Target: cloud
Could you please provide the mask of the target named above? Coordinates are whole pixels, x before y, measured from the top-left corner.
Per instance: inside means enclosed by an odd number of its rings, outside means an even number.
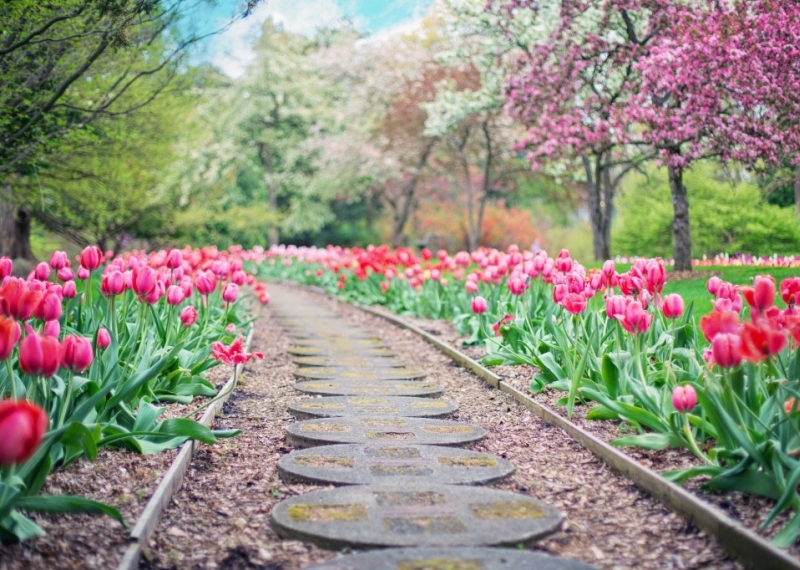
[[[254,41],[258,36],[264,22],[268,19],[281,26],[288,32],[311,36],[318,28],[334,24],[343,18],[345,14],[335,0],[271,0],[266,3],[261,3],[248,18],[238,20],[226,31],[215,38],[210,48],[210,61],[223,72],[231,77],[241,77],[255,56],[252,46]]]

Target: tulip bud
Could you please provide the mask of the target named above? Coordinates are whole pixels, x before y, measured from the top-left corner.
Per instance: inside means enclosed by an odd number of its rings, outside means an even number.
[[[689,413],[697,404],[697,395],[693,386],[689,384],[682,386],[676,386],[673,391],[672,396],[672,403],[678,413]]]
[[[684,309],[684,302],[682,298],[679,294],[673,293],[674,294],[669,294],[663,297],[662,302],[662,307],[661,307],[665,317],[672,319],[679,317],[682,313]]]
[[[35,310],[35,315],[39,320],[46,321],[53,321],[59,319],[62,313],[62,304],[57,294],[51,292],[44,295],[38,304]]]
[[[0,280],[4,279],[12,274],[13,268],[13,263],[11,259],[5,256],[0,258]]]
[[[51,256],[49,266],[54,270],[58,271],[69,266],[69,260],[66,252],[62,251],[54,251]]]
[[[181,251],[173,248],[169,250],[166,260],[166,267],[173,269],[179,268],[183,262],[183,257]]]
[[[719,290],[719,289],[723,282],[720,278],[716,276],[712,276],[712,277],[708,279],[706,286],[709,293],[712,295],[716,296]]]
[[[34,271],[34,278],[41,281],[45,281],[49,279],[50,273],[50,266],[45,262],[40,262],[36,267]]]
[[[55,374],[59,366],[59,356],[60,352],[58,340],[52,337],[43,337],[35,333],[30,333],[20,342],[19,359],[19,364],[21,369],[28,375],[40,375],[44,377],[49,377]]]
[[[174,306],[179,305],[184,299],[184,294],[183,290],[180,286],[176,285],[171,285],[167,290],[166,297],[167,303]]]
[[[153,269],[148,266],[144,266],[140,267],[137,267],[132,270],[131,287],[135,293],[141,297],[148,295],[153,292],[156,286],[156,275]]]
[[[485,298],[481,296],[477,296],[472,299],[472,309],[473,313],[478,314],[482,314],[486,312],[487,308],[487,302]]]
[[[62,288],[62,293],[63,297],[72,299],[76,296],[77,290],[75,282],[70,280],[65,282]]]
[[[41,300],[43,295],[41,291],[37,291],[29,288],[24,290],[23,290],[19,297],[17,308],[17,318],[23,321],[31,317]]]
[[[81,265],[78,270],[77,275],[78,279],[85,280],[89,279],[91,274],[90,270],[85,267]]]
[[[231,276],[231,281],[236,284],[240,286],[244,285],[246,281],[247,276],[245,272],[241,270],[236,270],[238,271],[233,272]]]
[[[741,339],[738,334],[724,333],[719,333],[712,339],[712,354],[714,362],[718,365],[725,368],[738,366],[742,360],[741,348],[742,344]]]
[[[238,286],[234,283],[228,283],[224,289],[222,295],[223,300],[228,303],[232,303],[236,301],[238,294],[239,290]]]
[[[60,335],[61,329],[60,322],[57,320],[46,321],[43,331],[44,336],[50,337],[58,339]]]
[[[553,299],[556,304],[561,304],[569,292],[568,288],[566,284],[559,284],[554,286],[553,293]]]
[[[61,345],[61,365],[65,368],[74,372],[80,373],[84,371],[91,365],[94,356],[91,343],[88,338],[76,335],[68,335],[63,341]]]
[[[97,330],[96,348],[103,350],[109,347],[111,343],[111,337],[109,332],[106,328],[102,327]]]
[[[71,281],[75,279],[75,274],[70,267],[65,267],[58,270],[57,275],[58,279],[63,282]]]
[[[5,360],[10,356],[21,335],[21,329],[18,323],[13,318],[0,316],[0,360]]]
[[[165,291],[164,285],[160,281],[156,281],[153,290],[149,294],[144,297],[144,301],[149,304],[153,304],[157,303],[160,298],[164,295]]]
[[[195,323],[198,317],[198,313],[194,307],[190,305],[188,305],[181,311],[180,315],[180,319],[182,322],[184,327],[188,327]]]
[[[80,265],[90,272],[99,268],[103,260],[103,254],[97,246],[88,246],[81,252],[80,259]]]
[[[202,295],[207,295],[213,292],[216,288],[216,277],[214,273],[210,271],[199,271],[195,278],[195,286],[198,292]]]
[[[615,262],[612,260],[606,260],[602,267],[602,274],[609,280],[615,273]]]
[[[122,294],[125,290],[125,277],[123,273],[117,270],[106,271],[102,277],[100,289],[103,295],[107,297],[112,297]]]
[[[468,294],[474,294],[478,293],[479,287],[476,281],[471,280],[467,280],[465,283],[465,289]]]
[[[22,463],[32,456],[48,427],[48,418],[46,412],[38,407],[23,400],[16,401],[6,400],[0,402],[0,466],[7,466]]]

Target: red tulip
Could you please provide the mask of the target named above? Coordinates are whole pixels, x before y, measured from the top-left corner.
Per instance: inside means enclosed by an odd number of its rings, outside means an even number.
[[[28,288],[23,290],[19,297],[17,308],[17,318],[24,321],[30,318],[36,308],[39,304],[43,296],[42,292]]]
[[[183,290],[180,286],[176,285],[172,285],[167,289],[166,298],[167,303],[174,306],[180,304],[184,299],[184,294]]]
[[[70,262],[66,252],[62,251],[54,251],[51,256],[49,266],[54,270],[58,271],[69,266]]]
[[[487,302],[485,298],[481,296],[477,296],[472,299],[472,311],[476,314],[482,314],[486,312],[487,308]]]
[[[223,300],[227,303],[231,303],[235,302],[238,295],[239,290],[238,286],[234,283],[228,283],[224,289],[222,295]]]
[[[6,400],[0,402],[0,466],[8,466],[24,462],[32,456],[48,427],[48,420],[46,412],[40,408],[24,400],[16,401]]]
[[[69,335],[62,341],[60,358],[62,367],[72,371],[80,373],[87,369],[92,363],[94,356],[91,343],[88,338],[76,335]]]
[[[107,348],[111,343],[111,339],[109,331],[106,328],[100,327],[97,332],[96,347],[103,350]]]
[[[21,329],[18,323],[13,318],[9,317],[0,316],[0,360],[5,360],[10,356],[20,337],[21,333]]]
[[[761,313],[772,306],[775,300],[776,292],[774,278],[768,275],[760,275],[755,277],[753,287],[742,287],[741,291],[749,306],[757,313]]]
[[[35,309],[35,315],[39,320],[46,321],[53,321],[59,319],[62,313],[62,304],[61,300],[57,294],[53,292],[45,294],[41,299]]]
[[[188,327],[195,323],[198,317],[198,314],[196,310],[193,306],[189,305],[182,310],[180,314],[180,319],[182,322],[184,327]]]
[[[720,366],[725,368],[738,366],[742,360],[742,343],[741,339],[738,335],[730,333],[720,333],[715,335],[712,344],[712,354],[713,362]]]
[[[684,302],[682,298],[679,294],[673,293],[674,294],[669,294],[663,297],[661,309],[665,317],[672,319],[680,317],[684,309]]]
[[[788,342],[788,331],[772,326],[772,324],[765,320],[760,320],[759,322],[753,323],[745,323],[742,328],[740,336],[741,338],[741,350],[742,358],[750,362],[758,362],[766,359],[778,353],[785,347]]]
[[[212,355],[216,360],[220,360],[227,364],[237,365],[248,361],[252,358],[256,358],[263,359],[263,353],[259,352],[248,353],[244,352],[243,345],[243,340],[240,336],[232,342],[230,346],[226,347],[220,342],[216,342],[212,343]]]
[[[673,405],[678,413],[689,413],[697,404],[697,395],[693,386],[688,384],[683,386],[677,386],[673,389],[672,400]]]
[[[421,256],[423,260],[427,261],[433,258],[433,254],[428,248],[424,248],[421,252]]]
[[[19,359],[19,364],[21,369],[28,375],[40,375],[46,377],[50,377],[58,370],[59,364],[59,345],[58,340],[52,337],[43,337],[35,333],[30,333],[20,342]]]
[[[726,333],[738,334],[740,326],[738,313],[731,311],[714,311],[700,318],[700,327],[707,341],[711,342],[717,334]]]

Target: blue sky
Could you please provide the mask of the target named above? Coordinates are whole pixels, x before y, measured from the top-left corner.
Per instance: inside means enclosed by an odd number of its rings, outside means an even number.
[[[282,25],[288,31],[309,35],[318,27],[333,24],[345,17],[351,18],[359,28],[374,34],[402,27],[422,17],[434,0],[262,0],[250,17],[236,21],[225,33],[215,36],[208,41],[205,57],[226,73],[234,77],[243,74],[247,65],[252,59],[251,45],[263,22],[268,18]],[[193,19],[194,26],[201,30],[207,30],[225,21],[243,5],[242,0],[217,0],[217,5],[212,9],[201,9]]]

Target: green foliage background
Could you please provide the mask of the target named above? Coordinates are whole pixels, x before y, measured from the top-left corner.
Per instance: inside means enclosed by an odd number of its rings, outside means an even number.
[[[718,253],[794,254],[800,251],[800,228],[792,207],[781,207],[767,203],[760,189],[754,184],[734,180],[716,163],[708,161],[696,164],[684,177],[690,201],[690,220],[692,239],[692,254],[695,258]],[[673,214],[666,170],[653,167],[645,175],[633,174],[624,182],[622,194],[617,204],[618,215],[613,230],[612,246],[614,254],[671,257],[673,248],[671,226]]]

